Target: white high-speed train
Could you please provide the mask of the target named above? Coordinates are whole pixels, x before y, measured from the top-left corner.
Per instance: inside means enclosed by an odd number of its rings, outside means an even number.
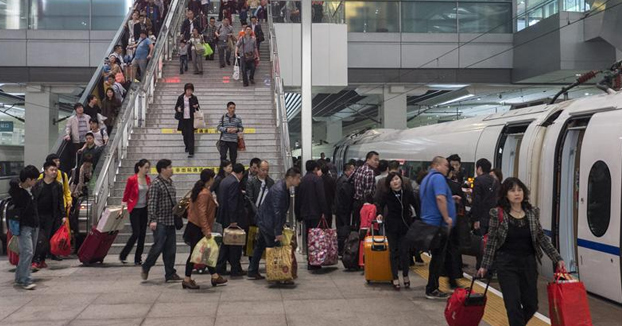
[[[622,303],[622,272],[621,259],[622,223],[622,93],[587,97],[555,104],[538,106],[496,114],[404,130],[371,130],[359,135],[346,138],[336,145],[334,151],[335,164],[340,167],[350,159],[364,159],[367,152],[373,150],[379,152],[381,159],[401,161],[406,174],[412,177],[421,169],[426,169],[435,155],[459,154],[469,175],[474,175],[474,163],[480,158],[486,158],[502,169],[504,177],[515,176],[524,181],[531,191],[531,202],[541,209],[541,224],[571,270],[577,273],[589,292]],[[544,275],[551,276],[553,272],[553,263],[546,256],[541,270]]]

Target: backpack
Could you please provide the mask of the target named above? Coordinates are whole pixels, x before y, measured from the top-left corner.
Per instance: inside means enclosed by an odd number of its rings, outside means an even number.
[[[5,215],[5,219],[7,220],[7,224],[10,231],[14,236],[20,236],[20,219],[21,211],[13,202],[12,198],[9,198],[4,201]]]
[[[360,243],[359,234],[357,231],[352,231],[345,242],[344,247],[342,258],[342,263],[346,269],[359,269],[359,241]]]

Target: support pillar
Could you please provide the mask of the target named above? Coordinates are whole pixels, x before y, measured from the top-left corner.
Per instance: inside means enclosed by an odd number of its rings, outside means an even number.
[[[58,118],[58,95],[51,92],[51,88],[47,86],[35,85],[27,85],[25,95],[25,130],[24,159],[25,165],[33,165],[40,168],[43,164],[47,155],[59,137],[58,126],[53,124],[53,120]]]
[[[311,0],[301,0],[301,38],[302,46],[301,57],[302,55],[301,88],[302,105],[301,114],[302,152],[302,166],[304,167],[306,161],[312,159],[312,65],[311,54],[312,56],[311,45],[312,41],[311,34],[312,31]]]
[[[399,129],[407,129],[407,96],[405,88],[402,86],[390,86],[384,85],[383,92],[379,108],[379,118],[382,124],[382,128]]]

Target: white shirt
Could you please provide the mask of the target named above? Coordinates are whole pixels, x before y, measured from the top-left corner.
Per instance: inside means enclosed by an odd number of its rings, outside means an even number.
[[[259,208],[262,204],[265,199],[266,195],[267,196],[269,189],[267,189],[265,180],[257,179],[261,181],[260,191],[256,203],[257,208]]]
[[[188,98],[185,94],[184,96],[184,107],[183,111],[184,115],[184,119],[190,119],[190,111],[189,96]]]

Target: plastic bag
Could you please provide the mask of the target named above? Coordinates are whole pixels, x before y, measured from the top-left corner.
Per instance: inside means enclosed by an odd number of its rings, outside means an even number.
[[[583,283],[577,280],[573,280],[567,272],[558,270],[555,275],[555,280],[547,285],[548,298],[549,304],[549,314],[552,326],[592,326],[591,317],[586,290]]]
[[[11,237],[8,243],[8,250],[11,251],[16,254],[19,255],[19,244],[18,237],[14,237]]]
[[[235,80],[239,80],[240,78],[240,69],[238,59],[236,58],[235,60],[233,74],[232,78]]]
[[[197,244],[194,249],[192,253],[191,260],[192,263],[206,265],[210,267],[215,267],[217,262],[219,251],[218,245],[213,237],[209,238],[203,237]]]
[[[68,220],[66,220],[65,224],[59,228],[53,236],[50,241],[50,250],[52,255],[61,256],[65,256],[70,255],[72,251],[71,248],[71,239],[70,232],[68,224]]]
[[[213,50],[208,43],[204,43],[203,45],[204,51],[203,56],[207,57],[208,56],[212,55],[214,52]]]

